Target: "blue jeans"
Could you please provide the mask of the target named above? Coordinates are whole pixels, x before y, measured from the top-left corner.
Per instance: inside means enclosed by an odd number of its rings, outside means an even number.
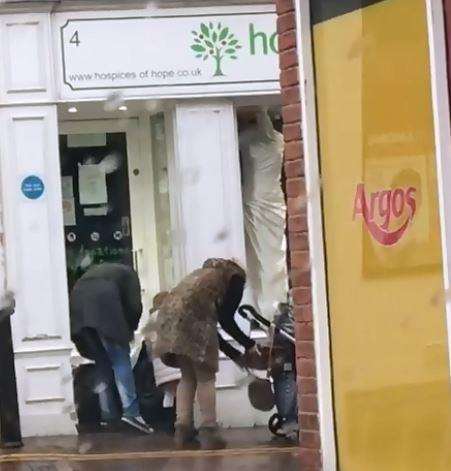
[[[285,423],[290,424],[294,424],[298,422],[297,390],[297,385],[294,371],[285,371],[274,377],[274,388],[276,405],[278,414],[282,417]]]
[[[122,416],[127,417],[138,417],[140,414],[138,397],[136,392],[135,381],[130,359],[130,348],[115,343],[101,336],[100,339],[110,362],[110,366],[106,362],[96,363],[99,370],[99,381],[97,387],[102,418],[105,420],[112,420],[120,417],[116,398],[111,380],[111,368],[115,377],[113,379],[117,389],[122,405]]]

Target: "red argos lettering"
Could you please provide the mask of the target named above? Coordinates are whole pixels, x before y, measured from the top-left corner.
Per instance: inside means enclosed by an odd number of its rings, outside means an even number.
[[[413,187],[403,188],[386,189],[373,192],[367,197],[364,184],[360,182],[357,186],[354,203],[354,207],[353,220],[357,216],[361,216],[368,231],[375,240],[382,245],[387,246],[395,245],[404,235],[416,212],[416,205],[415,196],[417,189]]]

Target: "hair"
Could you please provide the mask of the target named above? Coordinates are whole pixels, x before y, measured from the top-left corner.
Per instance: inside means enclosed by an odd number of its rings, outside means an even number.
[[[167,298],[169,294],[169,292],[165,291],[163,291],[154,296],[153,301],[153,307],[157,309],[159,309],[163,304]]]
[[[207,268],[222,269],[224,272],[229,274],[230,278],[234,277],[238,277],[243,278],[246,282],[246,274],[245,270],[241,265],[239,261],[235,258],[226,259],[222,258],[210,258],[203,263],[203,268]]]

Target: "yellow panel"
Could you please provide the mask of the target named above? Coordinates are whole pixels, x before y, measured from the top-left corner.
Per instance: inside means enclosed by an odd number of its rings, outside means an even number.
[[[451,402],[445,316],[443,298],[433,125],[431,102],[426,14],[424,0],[388,0],[326,21],[314,26],[314,45],[324,209],[335,404],[340,467],[341,471],[451,471]]]

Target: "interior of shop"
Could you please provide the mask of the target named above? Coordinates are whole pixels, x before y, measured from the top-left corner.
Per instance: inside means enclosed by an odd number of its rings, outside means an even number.
[[[142,415],[155,428],[170,432],[174,422],[174,382],[156,386],[154,364],[143,361],[143,329],[147,322],[155,294],[172,289],[186,273],[182,262],[183,256],[184,221],[175,224],[177,209],[174,197],[178,190],[172,161],[174,150],[174,127],[171,116],[174,104],[169,101],[124,101],[114,96],[106,102],[85,102],[58,105],[60,163],[68,287],[69,294],[78,280],[91,266],[106,262],[126,264],[134,268],[140,277],[143,312],[131,352],[138,394],[142,396],[141,408],[147,408],[148,416]],[[283,140],[281,133],[280,98],[275,95],[233,99],[235,139],[239,150],[239,168],[242,209],[240,221],[245,250],[243,263],[246,267],[247,283],[241,304],[251,305],[270,323],[281,307],[289,302],[286,256],[285,219],[285,201],[281,183]],[[222,354],[217,381],[218,419],[223,427],[266,426],[276,411],[275,406],[265,411],[253,409],[248,397],[248,376]],[[95,393],[91,388],[93,369],[90,361],[83,358],[75,348],[72,355],[75,399],[80,433],[101,427]],[[184,172],[181,184],[191,186],[193,191],[202,192],[204,179],[208,177],[208,164]],[[269,342],[268,334],[259,322],[237,316],[241,329],[254,338]],[[225,230],[215,235],[219,245],[231,235]],[[233,414],[230,406],[240,401],[240,410]],[[257,372],[257,376],[265,377],[267,372]],[[223,255],[220,248],[217,256]]]

